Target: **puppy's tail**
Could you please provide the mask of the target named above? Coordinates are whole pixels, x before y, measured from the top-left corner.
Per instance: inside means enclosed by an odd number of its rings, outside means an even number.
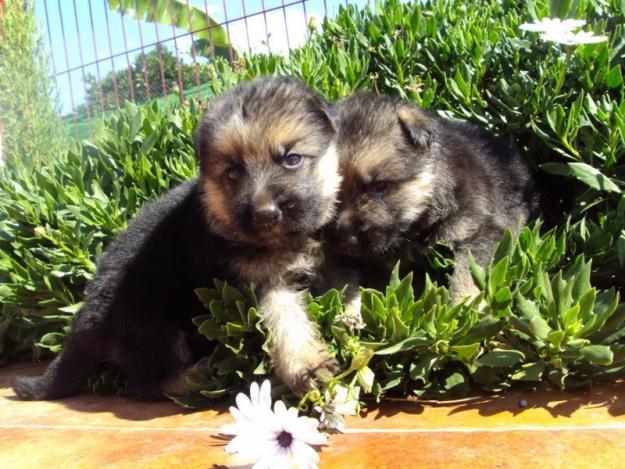
[[[77,393],[86,382],[88,377],[95,371],[101,360],[96,350],[79,346],[71,336],[60,355],[56,357],[41,376],[24,376],[15,378],[11,384],[18,397],[23,400],[52,400],[70,396]]]

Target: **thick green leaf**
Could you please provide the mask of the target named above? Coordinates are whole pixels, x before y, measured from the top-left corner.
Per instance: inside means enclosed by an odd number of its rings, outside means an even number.
[[[537,363],[525,363],[521,365],[520,369],[513,374],[512,377],[513,380],[522,381],[540,381],[541,378],[545,369],[545,365],[539,362]]]
[[[481,365],[496,367],[505,367],[512,366],[524,360],[525,356],[521,351],[515,350],[510,350],[494,349],[493,351],[480,356],[476,361]]]
[[[612,363],[614,355],[610,347],[602,345],[591,345],[581,349],[580,352],[583,357],[590,362],[594,364],[601,365],[609,365]]]
[[[375,351],[375,355],[388,355],[396,353],[414,349],[414,348],[423,347],[431,344],[431,339],[424,337],[408,337],[402,341],[385,348],[379,349]]]
[[[477,354],[480,350],[480,344],[478,343],[467,345],[459,345],[451,346],[449,349],[452,353],[460,358],[464,361],[471,361]]]

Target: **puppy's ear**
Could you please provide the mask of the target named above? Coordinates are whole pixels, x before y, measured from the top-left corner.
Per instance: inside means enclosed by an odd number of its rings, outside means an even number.
[[[335,133],[338,132],[339,120],[338,113],[333,104],[330,103],[315,94],[311,94],[308,100],[315,113],[326,126]]]
[[[202,166],[202,162],[205,155],[207,144],[212,137],[212,131],[213,125],[208,119],[204,118],[197,126],[194,133],[194,147],[196,162]]]
[[[432,119],[420,108],[414,105],[406,103],[402,103],[397,109],[398,120],[403,132],[411,143],[416,146],[427,150],[431,145],[433,140],[432,123]]]

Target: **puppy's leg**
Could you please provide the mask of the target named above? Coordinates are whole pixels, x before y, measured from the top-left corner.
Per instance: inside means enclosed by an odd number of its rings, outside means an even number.
[[[260,310],[263,315],[265,325],[271,334],[270,353],[277,375],[296,393],[303,394],[313,386],[316,378],[330,377],[338,370],[338,363],[328,352],[326,347],[313,323],[309,319],[302,300],[302,294],[285,287],[278,287],[271,289],[265,293],[260,301]]]
[[[25,376],[15,378],[12,383],[13,388],[18,397],[23,400],[51,400],[63,398],[76,394],[87,381],[88,376],[96,370],[98,364],[103,358],[100,347],[101,342],[95,340],[90,343],[86,343],[77,335],[72,335],[61,352],[52,362],[42,376]]]
[[[469,258],[469,249],[463,249],[455,252],[455,264],[453,273],[451,277],[449,289],[452,301],[454,305],[459,303],[467,297],[471,300],[479,295],[480,291],[473,281],[470,269]]]
[[[356,328],[360,328],[363,323],[361,313],[361,299],[359,287],[361,280],[358,268],[354,266],[347,265],[347,261],[343,259],[342,265],[339,261],[328,255],[326,258],[326,263],[321,273],[323,280],[317,287],[318,293],[323,293],[331,289],[341,289],[345,287],[344,297],[345,309],[343,314],[337,316],[336,320],[342,322],[352,329]]]
[[[450,283],[450,292],[453,304],[456,304],[468,297],[472,299],[478,296],[480,292],[479,288],[474,284],[470,269],[470,254],[473,256],[477,264],[484,268],[488,263],[493,253],[495,246],[504,234],[504,228],[491,224],[485,223],[480,230],[469,239],[461,243],[454,249],[455,253],[455,262],[454,271]]]
[[[192,378],[197,375],[209,376],[211,373],[210,360],[208,357],[204,357],[189,367],[174,374],[161,385],[161,390],[165,395],[176,396],[187,395],[189,390],[187,384],[187,380],[190,376]]]
[[[150,401],[164,399],[166,394],[184,393],[184,380],[180,378],[181,374],[192,362],[192,356],[185,336],[182,331],[173,329],[171,325],[163,325],[152,330],[153,334],[146,334],[129,337],[117,346],[114,359],[120,366],[128,382],[128,393],[141,400]]]
[[[345,292],[345,310],[343,314],[337,316],[335,320],[339,321],[346,325],[351,330],[364,328],[365,326],[361,313],[361,297],[358,285],[357,275],[354,275],[349,283]]]

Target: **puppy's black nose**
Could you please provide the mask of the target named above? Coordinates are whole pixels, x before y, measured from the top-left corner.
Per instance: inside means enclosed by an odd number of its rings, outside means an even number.
[[[277,206],[273,205],[269,205],[261,208],[253,213],[253,218],[254,224],[258,227],[269,228],[274,226],[280,221],[281,217],[281,212]]]

